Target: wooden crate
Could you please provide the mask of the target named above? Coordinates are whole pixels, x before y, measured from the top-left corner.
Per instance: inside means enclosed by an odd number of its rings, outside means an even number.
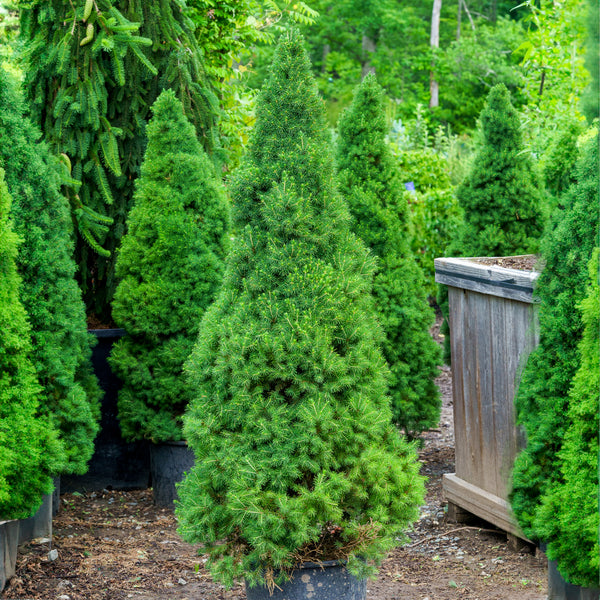
[[[519,376],[528,355],[540,340],[536,306],[532,297],[533,288],[539,273],[479,263],[463,258],[441,258],[435,260],[436,281],[448,286],[450,338],[452,359],[454,426],[456,455],[455,474],[444,475],[443,488],[448,502],[484,519],[509,533],[525,539],[516,522],[508,502],[512,466],[517,453],[525,445],[523,435],[516,426],[513,402]]]

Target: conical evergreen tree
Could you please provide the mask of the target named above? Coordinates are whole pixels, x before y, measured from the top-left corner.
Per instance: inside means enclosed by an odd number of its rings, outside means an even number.
[[[544,228],[543,203],[540,178],[530,157],[523,146],[518,114],[511,103],[509,91],[502,83],[493,87],[488,96],[487,103],[480,116],[483,133],[483,144],[473,161],[473,167],[457,191],[457,197],[464,212],[464,224],[456,244],[452,244],[449,255],[460,256],[506,256],[537,252],[539,239]]]
[[[172,91],[164,91],[153,106],[154,115],[147,128],[149,141],[128,222],[128,232],[124,237],[117,261],[117,274],[120,279],[113,304],[114,319],[129,333],[115,344],[110,363],[124,383],[118,398],[118,411],[121,428],[125,439],[150,439],[155,442],[182,439],[181,418],[188,400],[188,386],[182,376],[183,364],[189,355],[196,338],[201,317],[212,300],[222,280],[226,238],[229,227],[229,209],[224,190],[197,138],[193,127],[184,115],[182,105]]]
[[[474,158],[472,169],[457,190],[457,196],[464,215],[456,240],[448,246],[447,256],[479,257],[484,256],[508,256],[535,253],[539,250],[539,241],[545,225],[545,210],[541,188],[541,179],[531,158],[526,152],[523,145],[518,114],[511,103],[510,94],[504,84],[497,84],[489,93],[486,105],[480,115],[483,137],[482,146]],[[438,302],[445,317],[441,332],[446,336],[444,358],[446,362],[450,362],[447,288],[440,285]]]
[[[539,345],[530,355],[522,376],[515,399],[518,421],[525,429],[527,436],[527,446],[516,458],[513,473],[512,506],[524,533],[532,539],[540,539],[545,527],[540,511],[541,501],[553,488],[560,475],[559,454],[569,422],[567,418],[569,389],[579,365],[577,346],[582,335],[583,323],[576,308],[585,296],[588,276],[587,265],[598,242],[599,217],[598,212],[598,137],[594,136],[587,144],[578,165],[577,185],[572,187],[562,200],[564,208],[556,210],[542,244],[542,255],[545,265],[536,285],[536,295],[540,301],[539,315],[540,333]]]
[[[339,135],[337,149],[337,166],[341,192],[348,201],[352,218],[352,228],[379,259],[373,290],[377,315],[384,331],[383,353],[392,373],[389,384],[394,421],[412,435],[438,424],[441,405],[439,392],[434,382],[441,359],[439,348],[428,332],[434,321],[434,314],[427,301],[423,275],[410,249],[407,202],[401,189],[397,169],[390,151],[385,142],[386,129],[382,91],[373,74],[368,74],[358,88],[351,106],[342,116],[339,125]]]
[[[56,421],[64,448],[65,462],[59,471],[63,473],[84,473],[94,450],[94,439],[98,429],[100,389],[91,367],[91,343],[87,331],[84,305],[75,278],[76,267],[73,256],[74,241],[68,203],[60,193],[57,169],[45,145],[39,143],[40,134],[25,117],[23,104],[14,84],[6,73],[0,69],[0,162],[4,165],[7,184],[13,199],[13,214],[16,232],[22,240],[17,265],[22,281],[21,300],[29,316],[32,331],[33,359],[38,379],[44,390],[41,412],[52,416]]]
[[[58,472],[63,460],[53,423],[47,418],[38,415],[38,403],[42,390],[37,381],[34,367],[29,357],[31,353],[30,332],[25,311],[19,299],[20,280],[16,270],[17,237],[13,232],[9,214],[11,200],[4,179],[4,171],[0,168],[0,520],[24,518],[29,516],[40,503],[43,494],[52,491],[52,475]]]
[[[125,230],[125,219],[131,206],[134,180],[138,177],[146,141],[145,129],[150,107],[164,88],[173,88],[184,104],[186,113],[208,151],[215,147],[213,128],[217,101],[206,83],[200,55],[189,21],[184,15],[181,0],[154,2],[122,0],[21,0],[21,34],[25,51],[25,84],[33,120],[40,127],[51,151],[65,160],[65,193],[69,198],[78,233],[77,256],[87,308],[107,320],[116,283],[114,276],[115,251]]]
[[[557,561],[560,573],[571,583],[586,587],[597,588],[600,583],[600,556],[599,537],[600,517],[598,509],[599,488],[598,475],[599,441],[600,423],[598,405],[600,394],[600,302],[598,251],[597,248],[590,264],[588,293],[581,305],[584,329],[578,352],[580,365],[574,378],[569,399],[567,419],[569,424],[563,440],[563,445],[558,457],[561,480],[548,489],[548,494],[543,498],[539,521],[542,525],[540,532],[547,544],[546,552],[549,558]]]
[[[239,234],[228,258],[223,288],[201,323],[199,338],[187,365],[194,396],[184,419],[184,432],[196,455],[196,463],[179,488],[179,530],[187,541],[204,543],[212,573],[226,584],[243,575],[253,584],[273,576],[272,568],[291,567],[302,561],[345,557],[354,571],[365,570],[367,560],[379,558],[416,514],[424,490],[413,450],[391,425],[391,413],[386,389],[385,364],[378,345],[381,338],[370,292],[374,261],[362,243],[350,232],[348,207],[335,190],[333,166],[323,108],[300,35],[293,31],[280,39],[270,76],[260,95],[254,136],[234,187],[235,226]]]

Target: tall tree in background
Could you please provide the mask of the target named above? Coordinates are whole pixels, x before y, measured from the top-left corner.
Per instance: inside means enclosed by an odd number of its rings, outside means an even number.
[[[352,229],[379,259],[378,271],[375,276],[373,288],[376,310],[385,335],[382,347],[391,372],[389,384],[394,421],[411,436],[437,424],[440,410],[439,392],[434,383],[440,358],[439,348],[428,332],[434,320],[434,314],[427,301],[424,277],[413,256],[410,245],[408,208],[394,159],[385,141],[387,131],[383,103],[383,93],[373,74],[369,74],[357,89],[353,103],[343,114],[339,124],[339,134],[336,158],[341,191],[346,198],[353,218]]]
[[[440,41],[439,37],[440,31],[440,23],[442,4],[442,0],[434,0],[433,4],[431,22],[430,44],[432,52],[432,69],[430,75],[430,96],[429,107],[432,108],[439,106],[439,83],[435,74],[436,58],[436,54],[439,49]]]
[[[109,319],[109,305],[116,283],[114,276],[115,251],[124,232],[125,219],[131,205],[133,183],[138,176],[145,145],[145,127],[150,107],[163,88],[174,88],[205,147],[211,153],[216,147],[214,128],[216,100],[206,81],[199,51],[181,2],[177,0],[154,2],[115,0],[49,0],[20,1],[22,34],[25,47],[25,85],[34,121],[39,125],[52,152],[62,157],[65,165],[65,192],[69,198],[78,233],[77,256],[87,309]]]
[[[591,81],[584,93],[582,107],[589,123],[592,123],[594,119],[600,118],[600,12],[600,4],[595,0],[588,0],[588,16],[587,23],[588,31],[585,58],[585,64],[591,75]]]
[[[22,280],[21,300],[28,314],[32,330],[32,358],[43,393],[40,412],[53,421],[59,430],[64,461],[57,473],[84,473],[94,450],[94,442],[100,416],[99,403],[100,390],[91,366],[91,342],[87,332],[84,304],[75,277],[76,266],[73,257],[74,237],[68,202],[60,192],[57,160],[51,156],[46,145],[39,142],[40,134],[24,115],[23,102],[9,76],[0,68],[0,162],[4,165],[7,184],[13,199],[13,214],[15,231],[23,241],[17,259],[17,267]]]

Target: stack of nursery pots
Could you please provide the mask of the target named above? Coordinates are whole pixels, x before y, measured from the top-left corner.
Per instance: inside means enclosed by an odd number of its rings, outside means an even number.
[[[208,158],[197,139],[194,128],[184,115],[181,103],[172,91],[164,91],[153,106],[153,116],[147,128],[148,144],[134,196],[134,203],[127,220],[128,230],[124,238],[115,267],[119,282],[112,305],[114,319],[128,333],[115,343],[109,360],[111,367],[124,384],[118,392],[117,409],[122,435],[127,441],[150,443],[150,477],[155,505],[172,507],[176,496],[175,485],[192,466],[194,458],[182,434],[181,418],[189,399],[189,387],[183,378],[183,365],[191,351],[202,315],[214,296],[223,276],[223,265],[229,227],[229,205],[223,189]]]
[[[351,233],[348,207],[336,189],[323,104],[318,95],[300,34],[292,32],[281,37],[269,77],[260,95],[253,138],[232,188],[235,237],[226,264],[223,286],[201,321],[198,338],[186,366],[191,392],[183,430],[197,460],[178,488],[180,499],[176,511],[181,535],[191,543],[203,543],[213,577],[227,585],[243,577],[249,598],[335,598],[339,600],[366,598],[366,578],[416,515],[425,491],[415,451],[392,424],[390,402],[386,387],[387,368],[378,343],[383,337],[376,318],[371,288],[375,262],[363,243]]]

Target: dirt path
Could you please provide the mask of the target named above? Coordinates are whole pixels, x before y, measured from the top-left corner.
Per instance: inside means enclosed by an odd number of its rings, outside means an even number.
[[[171,510],[154,508],[150,491],[117,492],[106,491],[86,494],[64,494],[61,499],[62,508],[54,521],[53,549],[59,551],[56,561],[48,561],[49,543],[31,543],[21,547],[17,575],[0,597],[4,600],[242,600],[246,597],[242,585],[228,591],[212,581],[195,549],[181,541],[176,532],[176,522]],[[533,555],[527,551],[516,552],[508,548],[505,534],[484,523],[478,528],[447,522],[441,482],[443,474],[454,471],[451,381],[449,370],[445,368],[438,379],[443,398],[443,409],[439,428],[425,433],[421,452],[422,472],[429,477],[426,503],[406,545],[395,549],[381,567],[378,579],[368,584],[368,600],[542,600],[546,599],[546,562],[543,555]]]

